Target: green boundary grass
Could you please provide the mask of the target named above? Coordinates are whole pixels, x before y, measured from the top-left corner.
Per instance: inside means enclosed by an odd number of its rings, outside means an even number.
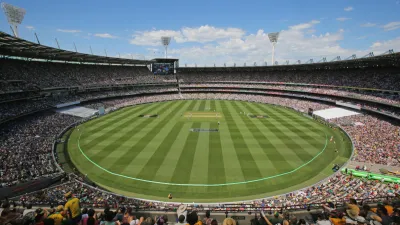
[[[290,109],[271,105],[237,101],[209,100],[180,100],[176,101],[147,104],[125,108],[78,126],[79,130],[73,130],[68,141],[68,151],[72,161],[80,172],[87,175],[94,182],[110,191],[128,196],[146,199],[168,201],[167,194],[172,193],[176,202],[224,202],[255,199],[282,194],[308,186],[332,174],[331,168],[333,163],[341,164],[347,161],[351,154],[351,141],[340,130],[327,127]],[[224,119],[219,127],[215,120],[182,121],[182,113],[193,111],[207,111],[208,108],[223,113]],[[254,114],[267,114],[270,118],[262,119],[253,119],[239,113],[243,111]],[[161,111],[159,118],[149,119],[136,117],[140,114],[148,114]],[[218,128],[221,132],[189,132],[190,128],[201,128],[205,129]],[[206,186],[212,184],[225,184],[227,183],[240,183],[234,185]],[[153,183],[130,179],[133,178],[159,182]],[[334,135],[335,143],[326,140]],[[194,184],[206,184],[203,186],[189,186]],[[164,183],[181,184],[181,186]],[[339,153],[335,153],[335,149],[339,149]]]

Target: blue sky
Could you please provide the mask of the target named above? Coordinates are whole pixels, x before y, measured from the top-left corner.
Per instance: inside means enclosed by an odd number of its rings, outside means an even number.
[[[160,43],[160,36],[164,35],[173,36],[169,49],[169,56],[179,58],[181,66],[185,64],[212,65],[254,63],[260,64],[266,61],[271,64],[271,46],[266,35],[270,32],[281,31],[276,50],[276,58],[278,62],[301,60],[306,61],[311,58],[316,61],[325,56],[329,59],[338,55],[344,58],[356,53],[359,57],[373,50],[377,54],[390,49],[400,52],[400,0],[357,0],[313,1],[309,0],[295,1],[243,1],[208,0],[198,1],[134,1],[105,1],[101,0],[91,1],[56,1],[42,0],[34,1],[10,0],[6,2],[26,9],[27,13],[19,29],[20,36],[25,39],[35,41],[33,32],[37,33],[42,44],[56,47],[54,38],[57,38],[63,49],[73,50],[74,41],[80,52],[90,53],[89,45],[95,54],[104,55],[105,48],[109,56],[116,56],[142,58],[163,57],[163,49]],[[10,29],[5,16],[0,19],[0,29],[10,34]]]

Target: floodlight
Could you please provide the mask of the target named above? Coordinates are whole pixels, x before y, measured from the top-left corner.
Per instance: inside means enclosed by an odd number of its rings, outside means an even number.
[[[171,39],[171,37],[163,36],[161,38],[162,45],[164,46],[165,50],[165,58],[167,58],[167,49],[170,43]]]
[[[4,12],[7,17],[8,22],[10,25],[13,33],[15,37],[18,37],[18,24],[19,26],[22,22],[25,15],[26,11],[25,9],[14,6],[3,2],[2,4],[1,2],[1,7],[2,7]]]
[[[275,46],[278,41],[279,33],[280,32],[277,32],[273,33],[268,33],[268,36],[270,41],[272,45],[272,65],[274,65],[275,59],[274,61],[275,51]]]

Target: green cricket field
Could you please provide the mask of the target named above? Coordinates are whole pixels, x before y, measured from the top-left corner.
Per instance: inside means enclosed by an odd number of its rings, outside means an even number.
[[[244,201],[283,194],[309,186],[331,175],[333,164],[344,164],[349,158],[352,151],[351,141],[341,130],[328,127],[294,110],[278,106],[244,101],[212,100],[178,100],[172,101],[144,104],[124,108],[79,125],[70,132],[67,149],[72,162],[79,171],[101,187],[112,192],[126,196],[154,200],[195,203]],[[173,197],[172,201],[167,198],[169,192]]]

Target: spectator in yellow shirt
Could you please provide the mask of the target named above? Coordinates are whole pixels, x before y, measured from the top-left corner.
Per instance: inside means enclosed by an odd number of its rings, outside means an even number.
[[[48,216],[48,218],[53,219],[54,221],[54,225],[61,225],[63,221],[64,220],[65,220],[64,216],[61,214],[64,210],[64,207],[61,205],[59,205],[58,207],[57,205],[56,212]]]
[[[67,214],[69,219],[71,222],[71,224],[79,224],[80,220],[81,222],[82,217],[80,205],[80,200],[72,195],[72,192],[68,192],[64,194],[64,195],[67,200],[67,203],[65,204],[64,211],[69,214]]]

